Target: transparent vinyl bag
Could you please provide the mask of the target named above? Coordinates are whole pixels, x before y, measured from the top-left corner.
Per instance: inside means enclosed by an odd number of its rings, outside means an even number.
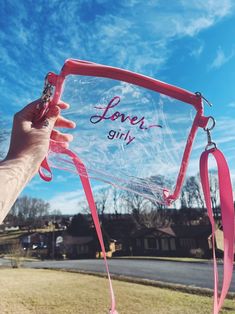
[[[66,66],[63,67],[59,87],[57,82],[54,100],[59,98],[70,104],[70,109],[64,113],[65,117],[76,122],[76,128],[72,131],[74,139],[70,146],[71,150],[76,153],[85,165],[89,177],[141,195],[158,203],[165,203],[167,198],[177,190],[177,181],[181,181],[187,164],[192,142],[196,131],[198,115],[202,115],[201,98],[191,93],[192,98],[198,102],[198,107],[155,90],[154,84],[158,85],[158,81],[154,80],[153,86],[143,86],[143,81],[150,79],[140,75],[140,82],[135,80],[134,73],[124,71],[122,80],[118,80],[115,74],[117,69],[103,66],[104,77],[89,72],[85,75],[71,73],[64,75]],[[65,156],[51,150],[49,156],[49,162],[52,167],[63,168],[72,171],[76,171],[72,161]],[[74,66],[89,69],[90,63],[79,62]],[[107,78],[107,69],[112,71]],[[96,68],[102,66],[91,64]],[[186,146],[188,151],[185,158]],[[73,59],[66,62],[75,62]],[[191,142],[187,144],[189,138]],[[126,73],[130,75],[130,79]]]
[[[60,99],[70,104],[70,108],[65,115],[68,119],[75,121],[77,126],[73,131],[74,139],[69,148],[65,148],[62,143],[51,140],[49,153],[42,163],[39,173],[44,180],[51,181],[51,173],[50,166],[71,171],[79,175],[91,213],[100,243],[108,276],[111,300],[110,314],[117,314],[114,294],[107,261],[104,243],[95,202],[89,178],[95,179],[141,195],[158,203],[168,205],[175,201],[179,195],[185,176],[193,144],[198,128],[204,128],[207,134],[207,145],[200,159],[200,176],[207,209],[212,228],[212,246],[214,265],[214,298],[213,313],[218,314],[222,306],[232,280],[234,249],[234,206],[232,186],[228,166],[222,153],[212,141],[210,132],[215,124],[214,118],[203,116],[203,96],[199,93],[192,93],[177,87],[133,72],[80,60],[69,59],[65,63],[59,75],[48,73],[44,90],[41,99],[42,109],[37,119],[43,119],[49,106],[56,105]],[[224,266],[223,283],[220,296],[218,294],[218,276],[215,252],[215,224],[211,204],[210,186],[208,172],[208,155],[213,155],[217,163],[224,239]],[[50,175],[46,175],[43,169],[48,171]],[[213,124],[208,126],[210,118]]]

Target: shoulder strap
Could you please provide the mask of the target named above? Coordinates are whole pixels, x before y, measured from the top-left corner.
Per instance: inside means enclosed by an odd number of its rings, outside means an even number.
[[[119,314],[116,310],[115,298],[110,274],[106,254],[105,247],[104,243],[98,215],[93,195],[89,179],[86,168],[82,161],[78,157],[75,153],[68,149],[63,148],[55,142],[51,141],[50,144],[50,149],[55,152],[59,152],[60,153],[65,154],[71,158],[75,166],[81,181],[85,194],[91,213],[96,230],[103,256],[106,270],[108,276],[110,293],[111,299],[111,305],[110,314]],[[47,172],[51,173],[48,163],[44,162],[42,166]],[[38,174],[44,179],[46,178],[42,171]]]
[[[209,150],[205,150],[202,154],[200,160],[200,174],[203,192],[204,192],[205,201],[212,228],[212,244],[213,250],[214,272],[214,300],[213,313],[215,314],[219,313],[229,289],[232,278],[234,254],[234,208],[232,187],[229,169],[224,156],[221,151],[215,148]],[[224,239],[224,258],[223,281],[220,297],[218,297],[218,272],[215,251],[215,224],[212,210],[210,189],[208,171],[208,158],[210,154],[215,158],[218,170],[219,190],[221,209]]]

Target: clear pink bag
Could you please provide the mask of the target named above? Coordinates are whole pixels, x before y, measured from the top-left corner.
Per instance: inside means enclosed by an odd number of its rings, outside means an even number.
[[[50,166],[75,172],[80,176],[97,232],[103,253],[110,286],[111,300],[111,313],[116,313],[115,300],[109,273],[100,225],[89,179],[92,178],[141,195],[158,203],[169,205],[178,198],[185,177],[194,139],[199,128],[203,128],[207,133],[208,142],[200,160],[200,172],[204,194],[212,229],[214,264],[214,314],[218,313],[222,305],[230,284],[232,276],[234,249],[234,219],[233,196],[229,171],[223,155],[212,141],[210,131],[213,126],[208,128],[209,120],[214,121],[212,117],[204,117],[203,112],[203,96],[199,93],[192,93],[182,89],[133,72],[80,60],[71,60],[66,61],[59,75],[50,72],[47,76],[46,84],[42,98],[43,107],[39,119],[43,117],[49,107],[57,104],[60,99],[71,104],[71,109],[65,115],[76,122],[77,126],[74,132],[74,140],[69,149],[63,148],[63,143],[51,141],[48,158],[44,160],[39,171],[42,178],[48,182],[53,178]],[[224,274],[222,290],[220,298],[218,296],[218,278],[215,251],[214,237],[215,227],[210,198],[210,191],[208,175],[208,158],[210,154],[214,156],[218,165],[219,185],[224,236]],[[49,175],[44,174],[45,169]]]
[[[48,80],[57,80],[52,105],[60,99],[71,104],[71,109],[64,114],[76,122],[77,127],[74,131],[74,139],[71,148],[85,164],[89,177],[117,186],[122,189],[129,190],[160,203],[169,203],[177,198],[184,178],[193,141],[198,127],[205,127],[209,119],[203,116],[203,108],[202,99],[199,94],[194,94],[184,90],[132,72],[77,60],[67,60],[59,76],[49,73]],[[51,166],[58,167],[62,165],[68,170],[74,171],[73,163],[56,153],[50,151],[49,158]]]

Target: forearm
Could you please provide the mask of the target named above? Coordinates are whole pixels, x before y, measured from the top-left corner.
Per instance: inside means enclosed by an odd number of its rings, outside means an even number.
[[[1,162],[0,163],[0,222],[1,224],[8,213],[18,196],[21,192],[27,183],[29,182],[36,172],[36,166],[32,165],[32,161],[25,158],[18,158],[14,159],[7,159]]]
[[[15,114],[14,119],[12,132],[10,146],[6,159],[0,163],[0,224],[4,220],[10,209],[21,192],[26,185],[36,173],[42,161],[48,153],[48,151],[50,140],[61,142],[66,148],[72,139],[72,135],[59,132],[54,127],[71,129],[75,127],[75,123],[60,116],[60,109],[66,109],[70,106],[64,102],[60,102],[55,106],[49,106],[48,110],[43,118],[38,121],[37,118],[39,114],[40,106],[43,104],[41,98],[28,105],[22,110]]]

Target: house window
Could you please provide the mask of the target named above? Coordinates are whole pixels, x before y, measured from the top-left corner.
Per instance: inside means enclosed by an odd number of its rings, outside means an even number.
[[[141,239],[136,239],[136,247],[140,248],[141,246]]]
[[[170,240],[170,249],[172,250],[176,250],[176,245],[175,240],[176,239],[172,238]]]
[[[164,251],[168,251],[169,249],[169,245],[168,238],[162,238],[161,241],[162,250]]]
[[[182,238],[181,240],[180,238],[180,243],[181,247],[188,249],[192,249],[196,248],[196,241],[194,239],[190,238]]]
[[[158,251],[160,247],[159,243],[159,240],[157,238],[156,241],[156,248]]]
[[[122,250],[122,243],[115,243],[115,251],[118,251]],[[137,244],[137,246],[138,246],[138,245]]]
[[[82,244],[78,246],[77,249],[77,253],[79,254],[83,254],[88,253],[88,245],[84,244],[85,245]]]
[[[156,239],[154,238],[149,238],[148,237],[147,242],[148,249],[156,249],[157,248]]]

